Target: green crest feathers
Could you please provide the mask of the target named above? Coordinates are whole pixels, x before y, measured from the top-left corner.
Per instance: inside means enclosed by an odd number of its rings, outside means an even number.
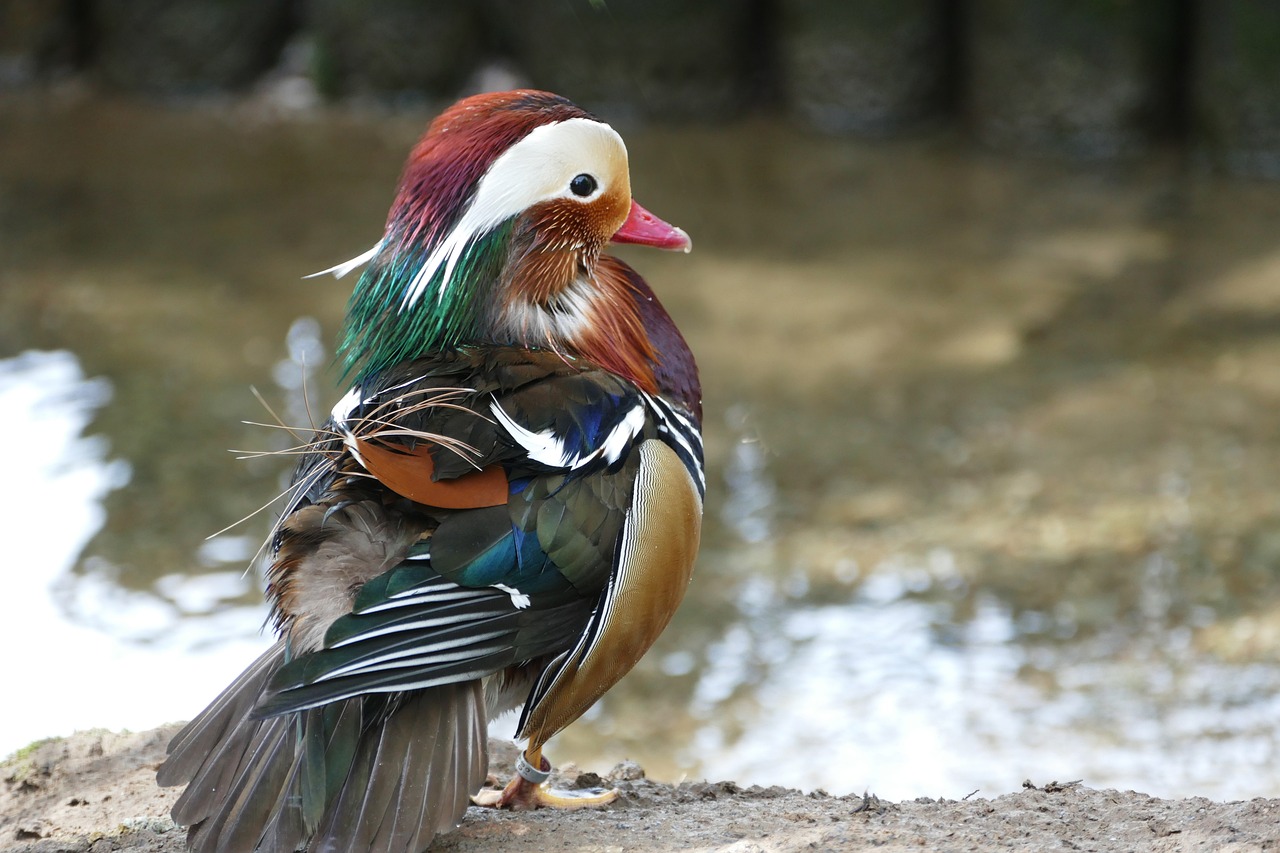
[[[405,296],[429,255],[429,248],[388,245],[363,272],[350,297],[338,354],[345,380],[354,376],[356,384],[394,364],[474,340],[480,335],[483,319],[492,304],[512,224],[510,220],[469,241],[460,252],[447,282],[443,279],[449,264],[439,262],[422,292],[410,304],[404,304]]]

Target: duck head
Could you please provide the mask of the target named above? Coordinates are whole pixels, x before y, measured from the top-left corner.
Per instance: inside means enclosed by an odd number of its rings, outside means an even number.
[[[399,362],[450,347],[489,345],[552,349],[573,357],[587,358],[649,387],[659,358],[652,342],[670,323],[639,275],[603,252],[609,241],[688,251],[691,245],[686,233],[651,214],[632,200],[626,146],[615,130],[565,99],[546,92],[520,90],[474,96],[459,102],[435,119],[408,158],[382,239],[365,254],[327,271],[338,276],[367,263],[350,300],[342,350],[345,367],[358,380]]]

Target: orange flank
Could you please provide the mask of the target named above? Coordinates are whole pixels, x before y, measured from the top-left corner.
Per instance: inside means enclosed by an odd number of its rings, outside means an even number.
[[[428,444],[420,444],[414,449],[402,448],[394,449],[368,440],[356,439],[356,452],[364,467],[379,481],[394,492],[421,504],[446,509],[467,509],[505,505],[508,500],[508,482],[503,468],[497,464],[453,479],[433,480],[434,465]]]

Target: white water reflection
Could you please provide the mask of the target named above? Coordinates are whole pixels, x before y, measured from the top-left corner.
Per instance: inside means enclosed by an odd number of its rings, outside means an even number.
[[[0,735],[0,755],[34,740],[92,727],[140,729],[191,716],[194,696],[212,696],[212,686],[228,682],[265,642],[255,633],[262,614],[255,608],[234,609],[192,619],[210,596],[253,581],[238,577],[162,578],[160,595],[126,589],[117,582],[115,569],[101,560],[87,560],[84,574],[71,573],[79,553],[104,522],[103,497],[130,480],[129,464],[110,457],[110,449],[101,437],[82,434],[97,410],[111,400],[112,386],[106,378],[86,378],[76,357],[67,351],[31,351],[0,361],[0,441],[7,449],[6,474],[21,490],[21,500],[6,501],[4,520],[6,617],[0,621],[0,645],[10,651],[0,658],[0,679],[7,695]],[[215,648],[205,649],[201,644],[218,637]]]
[[[310,400],[309,391],[314,391],[314,375],[325,363],[326,354],[319,323],[314,317],[302,316],[292,322],[286,335],[287,358],[278,360],[272,370],[273,379],[285,398],[283,414],[288,425],[298,430],[308,426],[313,428],[323,422],[327,408],[326,403]]]
[[[745,543],[759,545],[770,539],[773,533],[775,509],[777,501],[776,488],[767,473],[765,451],[751,424],[751,417],[747,406],[737,404],[729,408],[724,419],[729,432],[735,439],[724,473],[726,495],[720,513],[721,522]]]
[[[1280,718],[1280,665],[1229,665],[1193,649],[1187,629],[1112,633],[1068,644],[1027,642],[1004,603],[981,594],[971,618],[958,622],[946,592],[947,578],[893,566],[870,576],[858,595],[846,604],[797,608],[771,621],[748,619],[735,625],[707,655],[708,665],[695,693],[694,711],[704,722],[691,747],[707,777],[851,793],[868,790],[895,801],[923,795],[960,799],[978,788],[985,797],[1016,790],[1022,782],[1079,779],[1092,787],[1132,789],[1160,796],[1207,795],[1224,800],[1277,792],[1277,722]],[[750,699],[737,691],[750,682]]]

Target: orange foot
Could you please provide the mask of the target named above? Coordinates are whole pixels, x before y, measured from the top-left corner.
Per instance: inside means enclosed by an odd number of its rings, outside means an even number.
[[[531,810],[544,807],[566,809],[597,807],[613,802],[620,795],[617,790],[588,789],[579,791],[553,790],[545,784],[550,775],[550,763],[538,753],[537,759],[541,769],[534,769],[523,753],[516,760],[516,774],[503,790],[489,789],[483,790],[471,798],[473,804],[484,807],[503,808],[515,810]]]

